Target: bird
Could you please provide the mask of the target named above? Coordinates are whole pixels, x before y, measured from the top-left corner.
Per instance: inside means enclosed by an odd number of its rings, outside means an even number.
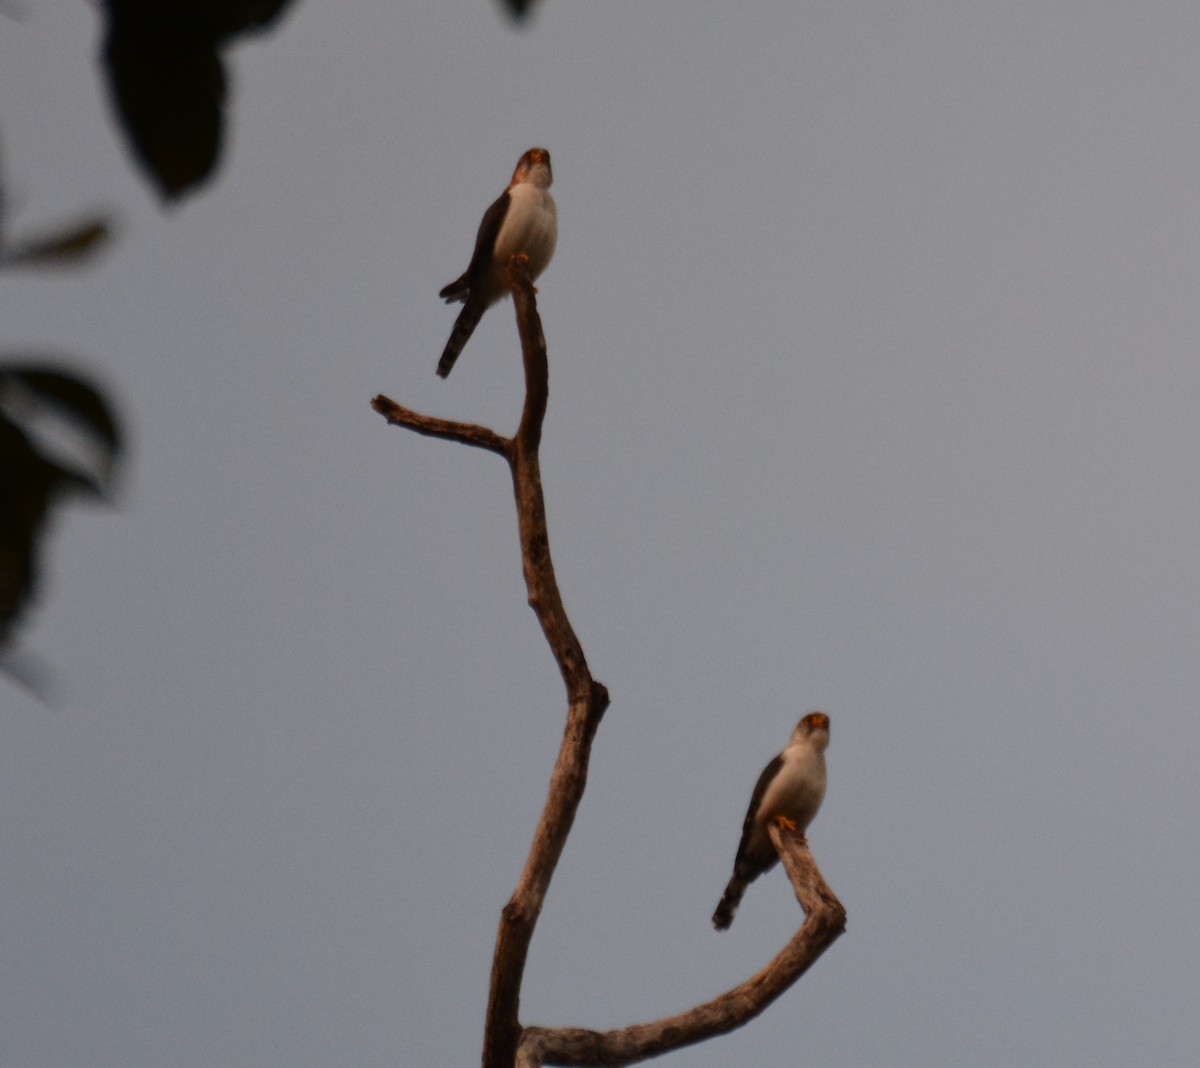
[[[534,146],[520,157],[507,188],[486,211],[478,229],[474,251],[469,266],[462,276],[445,286],[438,294],[448,303],[463,302],[464,306],[456,321],[437,368],[438,377],[446,378],[486,310],[509,293],[506,268],[513,255],[525,255],[531,278],[536,279],[547,267],[555,250],[557,239],[557,215],[555,202],[549,191],[553,178],[549,151]]]
[[[754,789],[735,858],[733,874],[712,917],[713,926],[719,930],[728,929],[748,884],[773,867],[779,860],[768,830],[771,823],[802,835],[820,808],[826,789],[826,770],[824,754],[830,739],[830,718],[822,712],[813,712],[804,716],[794,729],[786,746],[763,770]]]

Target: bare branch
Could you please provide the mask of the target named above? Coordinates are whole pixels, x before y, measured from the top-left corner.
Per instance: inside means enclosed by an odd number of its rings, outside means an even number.
[[[456,441],[493,452],[508,458],[512,447],[511,439],[504,438],[488,428],[479,425],[464,423],[428,416],[405,407],[383,395],[377,395],[371,402],[372,408],[384,417],[390,424],[406,428],[427,436]]]
[[[735,1029],[756,1017],[803,975],[845,928],[845,911],[822,878],[802,835],[789,834],[772,825],[769,831],[807,916],[804,924],[782,951],[764,968],[738,986],[712,1000],[677,1015],[615,1031],[597,1032],[584,1029],[528,1027],[523,1031],[517,1064],[521,1068],[539,1068],[543,1065],[614,1066],[633,1064]]]
[[[548,360],[533,286],[524,257],[512,257],[508,269],[521,339],[526,381],[526,401],[510,459],[528,598],[563,676],[569,707],[563,740],[551,778],[547,799],[522,873],[510,901],[502,911],[493,960],[483,1051],[483,1068],[512,1068],[520,1041],[519,996],[528,950],[549,884],[564,847],[585,787],[592,740],[609,701],[606,687],[592,679],[581,646],[563,607],[550,553],[538,453],[548,396]]]
[[[526,397],[521,421],[514,437],[511,465],[518,517],[523,566],[529,600],[559,666],[572,704],[589,699],[593,683],[581,645],[569,622],[560,595],[550,554],[538,452],[549,393],[546,346],[526,258],[515,255],[507,266],[521,339],[526,382]]]
[[[561,748],[551,776],[546,802],[519,882],[501,914],[493,961],[484,1037],[483,1068],[539,1068],[543,1065],[627,1065],[733,1030],[754,1018],[790,987],[845,929],[845,912],[819,873],[803,835],[790,835],[773,825],[770,832],[806,916],[805,923],[773,961],[749,979],[711,1001],[669,1018],[606,1033],[576,1028],[522,1027],[519,1019],[520,993],[528,951],[547,891],[585,789],[592,742],[610,698],[604,685],[593,679],[581,645],[566,615],[551,560],[538,453],[548,401],[548,358],[527,258],[517,255],[506,265],[522,346],[527,396],[515,437],[504,438],[485,427],[428,417],[378,395],[371,406],[394,425],[495,452],[507,458],[513,481],[524,575],[529,600],[560,670],[567,693],[568,713]]]
[[[566,842],[584,789],[592,739],[609,699],[604,685],[596,683],[591,699],[571,705],[560,751],[551,779],[546,804],[517,887],[501,915],[494,956],[488,1006],[483,1061],[484,1068],[506,1068],[513,1064],[522,1031],[519,1021],[520,990],[529,947],[549,884]]]

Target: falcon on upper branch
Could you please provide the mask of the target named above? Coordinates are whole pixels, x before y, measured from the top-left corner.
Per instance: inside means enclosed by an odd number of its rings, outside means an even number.
[[[812,712],[802,718],[794,730],[785,749],[766,766],[755,786],[735,859],[733,874],[712,917],[714,927],[721,931],[729,927],[748,884],[775,865],[779,859],[767,828],[773,822],[788,830],[803,833],[820,808],[826,790],[826,770],[824,754],[830,739],[830,718],[822,712]]]
[[[486,310],[509,292],[506,269],[511,256],[522,254],[528,258],[531,278],[536,279],[548,265],[554,253],[557,237],[556,205],[549,191],[553,179],[549,151],[536,147],[525,152],[519,160],[507,189],[486,211],[478,230],[474,252],[466,272],[438,293],[447,303],[464,302],[464,307],[457,319],[437,369],[439,377],[446,377]]]

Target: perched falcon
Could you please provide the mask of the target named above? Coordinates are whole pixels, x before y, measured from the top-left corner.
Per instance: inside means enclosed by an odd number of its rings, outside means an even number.
[[[464,307],[457,319],[437,369],[439,377],[446,377],[487,309],[509,293],[506,269],[512,255],[523,254],[528,258],[531,277],[536,279],[548,265],[554,253],[557,237],[556,205],[549,191],[552,181],[550,154],[546,149],[534,147],[525,152],[519,160],[508,187],[484,214],[477,235],[475,247],[469,266],[462,276],[442,289],[439,294],[447,303],[464,302]]]
[[[785,749],[766,766],[755,786],[735,859],[733,874],[712,917],[713,925],[719,930],[728,929],[748,884],[774,866],[779,859],[767,828],[772,821],[789,830],[803,833],[820,808],[826,789],[826,770],[824,754],[830,739],[830,718],[822,712],[812,712],[802,718],[794,730]]]

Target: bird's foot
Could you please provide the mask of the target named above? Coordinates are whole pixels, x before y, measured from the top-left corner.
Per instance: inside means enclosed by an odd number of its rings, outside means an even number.
[[[773,820],[781,830],[785,830],[791,832],[797,832],[797,822],[788,817],[783,815],[776,815]]]

